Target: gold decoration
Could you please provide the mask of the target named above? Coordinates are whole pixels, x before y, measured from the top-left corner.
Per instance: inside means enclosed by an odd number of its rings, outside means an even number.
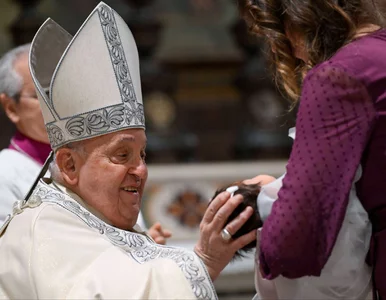
[[[158,129],[165,129],[169,128],[174,121],[176,117],[176,109],[175,105],[172,100],[167,94],[160,92],[156,92],[149,95],[145,98],[145,111],[146,119],[151,122],[152,126]]]

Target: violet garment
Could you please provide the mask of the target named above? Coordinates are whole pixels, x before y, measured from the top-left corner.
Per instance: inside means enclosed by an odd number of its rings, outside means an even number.
[[[9,148],[24,154],[34,160],[41,165],[43,165],[48,157],[51,151],[50,144],[43,143],[32,139],[24,135],[17,130],[15,134],[12,138],[10,143]]]
[[[308,275],[318,276],[330,255],[343,221],[347,206],[349,193],[357,169],[360,163],[363,169],[363,176],[357,184],[358,195],[373,224],[372,255],[370,262],[375,266],[375,282],[381,299],[386,299],[386,223],[381,220],[386,220],[386,44],[386,30],[382,29],[372,34],[358,39],[339,50],[331,59],[313,68],[305,77],[297,119],[296,129],[297,135],[287,167],[287,174],[283,181],[283,186],[262,231],[260,250],[260,265],[266,279],[272,279],[280,275],[290,278],[296,278]]]

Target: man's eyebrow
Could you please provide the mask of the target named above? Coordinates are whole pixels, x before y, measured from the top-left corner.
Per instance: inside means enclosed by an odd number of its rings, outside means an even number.
[[[135,142],[135,138],[133,137],[122,137],[118,139],[117,142],[117,143],[126,142]]]
[[[129,142],[131,143],[136,141],[135,137],[131,136],[129,137],[122,137],[117,140],[116,143]],[[144,144],[146,147],[147,143],[147,139],[145,139]]]

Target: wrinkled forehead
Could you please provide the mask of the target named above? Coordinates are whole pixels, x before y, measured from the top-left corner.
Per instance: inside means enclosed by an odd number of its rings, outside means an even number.
[[[138,147],[142,148],[146,147],[147,140],[145,130],[141,128],[134,128],[132,129],[127,129],[115,132],[110,133],[100,136],[89,139],[84,141],[85,144],[92,147],[101,147],[105,148],[116,147],[125,145],[129,145],[132,147]]]
[[[130,129],[127,129],[112,133],[111,133],[105,136],[108,138],[113,142],[129,142],[142,143],[146,143],[147,139],[146,137],[145,130],[142,128],[134,128]]]

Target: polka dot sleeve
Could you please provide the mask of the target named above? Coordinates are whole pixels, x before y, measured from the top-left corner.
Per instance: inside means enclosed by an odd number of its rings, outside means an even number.
[[[281,190],[269,216],[263,226],[260,247],[260,268],[265,278],[272,279],[280,275],[290,278],[296,278],[308,275],[318,276],[330,255],[343,220],[347,206],[349,192],[364,149],[369,137],[376,114],[374,106],[365,86],[342,69],[327,62],[309,72],[304,82],[296,126],[296,137]]]

